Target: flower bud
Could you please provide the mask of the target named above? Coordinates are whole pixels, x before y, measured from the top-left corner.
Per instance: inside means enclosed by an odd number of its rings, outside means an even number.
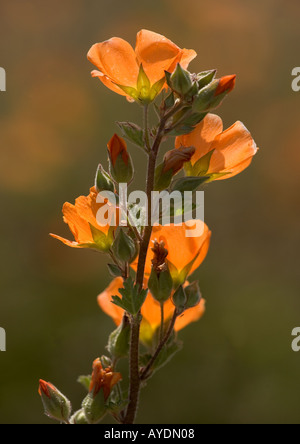
[[[108,150],[109,159],[110,173],[116,182],[121,183],[127,183],[131,181],[133,177],[133,167],[131,158],[127,150],[127,146],[125,141],[116,134],[115,134],[107,144]]]
[[[71,417],[70,422],[72,424],[81,425],[85,425],[89,424],[87,420],[83,410],[79,410]]]
[[[109,397],[112,389],[122,378],[120,373],[115,373],[109,368],[103,369],[100,359],[98,357],[93,364],[93,370],[89,392],[86,398],[83,400],[82,407],[84,414],[89,424],[98,424],[106,414],[109,407],[107,403]]]
[[[179,94],[181,96],[185,96],[191,89],[193,85],[191,77],[191,75],[188,71],[183,69],[179,63],[178,63],[176,68],[170,78],[170,83],[172,90]]]
[[[185,293],[187,298],[186,309],[192,308],[198,305],[199,305],[200,301],[201,301],[202,297],[199,286],[199,283],[196,281],[185,288]]]
[[[174,294],[172,299],[174,304],[177,308],[180,314],[184,312],[186,308],[187,298],[185,291],[182,285],[180,285]]]
[[[212,70],[203,72],[197,74],[197,82],[199,90],[203,88],[209,84],[214,80],[217,70]]]
[[[170,184],[173,176],[175,176],[183,167],[185,163],[190,161],[195,152],[195,147],[184,147],[182,146],[177,149],[171,150],[166,153],[163,160],[163,163],[158,166],[156,170],[155,177],[155,191],[161,191],[167,188]]]
[[[148,283],[148,287],[154,299],[161,303],[163,303],[167,301],[171,295],[173,287],[173,281],[166,260],[168,254],[168,250],[164,248],[164,243],[162,240],[160,243],[155,239],[152,251],[154,252],[154,256],[152,260],[152,268],[150,276]]]
[[[103,168],[101,164],[98,167],[96,174],[95,183],[96,190],[99,192],[105,191],[109,191],[114,192],[115,188],[113,183],[108,174]]]
[[[213,81],[209,84],[200,90],[193,103],[193,110],[198,113],[207,112],[214,109],[219,106],[227,94],[232,91],[235,85],[236,75],[231,75]]]
[[[70,418],[71,412],[71,404],[69,400],[54,386],[50,383],[40,380],[39,385],[39,393],[41,397],[45,412],[46,415],[51,418],[58,421],[68,423]]]
[[[129,263],[134,259],[136,252],[136,247],[134,242],[131,237],[130,237],[125,233],[123,229],[120,229],[118,233],[112,248],[117,258],[124,262],[129,262]]]
[[[130,332],[131,332],[129,319],[127,315],[125,315],[120,326],[113,332],[111,334],[109,338],[107,348],[113,359],[119,359],[127,356],[129,351],[130,345]]]

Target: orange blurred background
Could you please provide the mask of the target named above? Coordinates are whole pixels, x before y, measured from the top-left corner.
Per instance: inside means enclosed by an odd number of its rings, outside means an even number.
[[[79,408],[85,391],[75,382],[78,374],[89,374],[93,360],[105,351],[107,337],[114,325],[97,307],[96,297],[109,282],[104,257],[90,251],[73,251],[47,236],[49,232],[70,236],[61,218],[61,206],[66,201],[72,202],[79,194],[88,194],[98,163],[106,161],[106,143],[117,129],[115,120],[141,122],[140,108],[108,90],[97,80],[90,77],[92,66],[86,59],[86,53],[92,44],[118,35],[134,44],[137,31],[144,28],[164,34],[181,47],[196,49],[198,56],[189,67],[196,72],[217,67],[219,75],[237,73],[237,87],[218,111],[227,127],[239,119],[250,129],[260,149],[251,167],[244,173],[231,180],[213,183],[205,191],[206,222],[213,231],[212,247],[206,261],[197,274],[208,307],[204,319],[179,333],[185,344],[183,351],[151,381],[142,394],[138,423],[299,423],[300,355],[291,351],[291,330],[300,325],[299,249],[300,128],[299,123],[299,93],[291,91],[292,69],[299,65],[300,5],[296,0],[237,1],[162,0],[149,2],[130,1],[70,0],[43,2],[32,0],[0,1],[0,64],[7,72],[7,92],[0,92],[0,179],[1,215],[0,221],[1,267],[0,326],[7,331],[7,353],[0,353],[0,423],[47,423],[37,391],[39,377],[51,381],[70,397],[75,409]],[[137,168],[136,188],[142,186],[145,159],[142,153],[130,146]]]

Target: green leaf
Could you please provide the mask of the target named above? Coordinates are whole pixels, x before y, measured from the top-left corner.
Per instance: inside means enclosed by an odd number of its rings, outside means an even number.
[[[109,231],[107,235],[101,231],[97,229],[91,224],[89,223],[90,228],[91,232],[95,245],[96,249],[97,249],[103,252],[107,252],[110,248],[113,242],[113,237],[111,232]]]
[[[175,355],[178,352],[183,349],[183,343],[180,341],[176,341],[167,346],[163,349],[155,362],[153,367],[154,371],[155,372],[165,366]]]
[[[87,376],[82,375],[78,377],[77,382],[79,383],[89,392],[90,385],[91,381],[91,375],[87,375]]]
[[[129,320],[126,316],[126,322],[124,322],[113,332],[111,334],[108,341],[107,349],[113,358],[119,359],[127,356],[129,351],[130,345],[130,327]]]
[[[206,175],[206,174],[209,169],[211,158],[215,150],[214,149],[210,151],[207,154],[202,157],[194,164],[193,169],[193,175],[196,176],[202,176]]]
[[[191,192],[195,191],[203,184],[208,180],[208,177],[196,177],[190,176],[182,178],[181,178],[173,182],[172,191],[180,191],[182,194],[186,191],[191,191]]]
[[[122,295],[122,299],[116,295],[112,297],[114,304],[122,308],[126,311],[134,316],[138,314],[141,308],[144,303],[148,293],[148,290],[143,290],[139,291],[139,287],[134,284],[134,283],[131,277],[124,282],[124,288],[119,289],[120,294]]]
[[[137,101],[139,100],[139,96],[138,92],[135,88],[127,86],[125,86],[117,84],[118,87],[135,100]]]
[[[146,90],[149,92],[151,86],[150,81],[148,77],[143,68],[143,67],[142,63],[140,66],[138,78],[137,83],[137,89],[140,94],[143,90],[146,91]]]
[[[168,188],[172,180],[173,174],[173,170],[171,169],[165,173],[163,173],[164,165],[165,167],[164,162],[157,166],[155,173],[155,180],[154,191],[162,191]]]
[[[134,123],[128,122],[117,122],[117,124],[121,130],[124,137],[139,147],[144,148],[144,133],[141,127],[140,127]]]
[[[110,275],[113,277],[121,277],[123,274],[122,270],[116,265],[114,264],[107,264],[109,271]]]
[[[158,81],[151,87],[150,94],[150,100],[153,101],[160,92],[164,85],[166,81],[166,79],[164,76],[162,79]]]

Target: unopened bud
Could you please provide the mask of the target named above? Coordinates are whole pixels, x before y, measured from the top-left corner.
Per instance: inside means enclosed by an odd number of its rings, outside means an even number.
[[[123,229],[120,229],[118,233],[112,248],[113,248],[113,251],[117,257],[119,259],[124,262],[128,262],[130,263],[134,259],[136,252],[136,247],[134,242],[131,237],[130,237],[125,233]]]
[[[109,338],[107,348],[113,359],[119,359],[127,356],[129,351],[130,345],[130,331],[131,333],[129,318],[125,315],[121,324],[114,332],[112,332]]]
[[[196,281],[185,288],[186,297],[187,297],[186,309],[192,308],[198,305],[199,305],[200,301],[201,301],[202,297],[199,286],[199,283]]]
[[[71,417],[70,422],[72,424],[81,425],[85,425],[89,424],[87,419],[83,410],[79,410]]]
[[[105,191],[109,191],[114,192],[114,185],[107,172],[103,169],[102,165],[99,165],[96,173],[95,184],[96,190],[99,192]]]
[[[131,181],[133,176],[133,167],[131,158],[127,150],[127,146],[126,142],[122,138],[115,134],[111,139],[107,145],[109,157],[110,172],[115,181],[119,183],[127,183]]]
[[[176,68],[170,78],[170,83],[173,91],[174,91],[180,95],[180,96],[184,96],[189,92],[193,85],[191,77],[191,75],[188,71],[183,69],[179,63],[178,63]]]
[[[61,422],[68,423],[70,418],[71,412],[71,404],[69,400],[54,386],[50,383],[40,380],[39,385],[39,393],[41,397],[45,412],[47,416],[53,419]]]
[[[209,84],[200,90],[193,103],[193,111],[200,113],[207,112],[214,109],[219,106],[227,94],[231,92],[235,85],[236,75],[228,76],[213,81]]]
[[[187,298],[185,291],[182,285],[180,285],[174,294],[172,299],[174,304],[177,308],[180,314],[184,312],[186,308]]]

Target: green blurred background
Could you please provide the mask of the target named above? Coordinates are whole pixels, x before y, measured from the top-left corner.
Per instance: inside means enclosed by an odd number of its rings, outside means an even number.
[[[116,130],[115,120],[141,121],[140,109],[107,89],[89,75],[92,67],[86,59],[86,53],[92,44],[119,35],[134,44],[137,31],[144,28],[163,34],[182,47],[196,49],[198,57],[190,66],[194,72],[218,67],[219,75],[237,73],[237,87],[219,111],[226,127],[240,119],[250,129],[260,149],[251,167],[235,179],[212,184],[206,191],[206,221],[214,233],[209,255],[197,274],[207,303],[207,313],[199,323],[191,325],[179,334],[185,345],[183,351],[154,378],[142,394],[138,423],[298,423],[300,419],[300,355],[291,351],[291,329],[300,325],[299,238],[300,204],[299,200],[300,156],[299,95],[291,90],[291,69],[299,65],[300,3],[296,0],[209,1],[196,0],[122,1],[70,0],[43,2],[36,0],[0,0],[0,65],[7,71],[7,93],[0,93],[0,186],[1,206],[0,229],[1,263],[0,325],[7,331],[7,353],[0,353],[0,423],[51,423],[44,415],[37,391],[39,378],[51,381],[70,397],[75,408],[79,407],[85,391],[76,381],[78,375],[89,373],[93,359],[102,354],[113,323],[97,307],[96,296],[109,282],[104,258],[96,253],[69,249],[48,236],[49,232],[70,236],[61,216],[62,204],[88,192],[98,163],[106,160],[105,145]],[[141,187],[145,162],[143,154],[131,147],[140,179],[135,185]]]

